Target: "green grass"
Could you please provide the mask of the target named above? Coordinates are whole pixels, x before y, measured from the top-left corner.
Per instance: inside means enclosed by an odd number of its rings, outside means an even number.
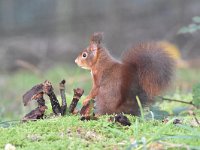
[[[164,149],[166,143],[170,143],[178,144],[182,143],[181,150],[186,145],[191,148],[199,149],[200,139],[200,128],[193,128],[184,123],[189,122],[188,118],[183,119],[184,125],[175,125],[171,123],[165,124],[158,120],[146,120],[144,121],[137,117],[132,116],[128,116],[131,121],[132,125],[129,127],[124,127],[118,124],[115,124],[111,122],[108,122],[109,116],[102,116],[99,120],[95,121],[85,121],[87,122],[80,121],[80,116],[67,116],[63,117],[60,117],[43,120],[40,120],[36,122],[32,122],[20,124],[7,128],[0,128],[1,135],[0,138],[0,148],[3,148],[5,144],[10,143],[14,145],[19,149],[27,150],[42,149],[48,150],[65,149],[126,149],[131,147],[135,149],[134,141],[138,146],[138,150],[144,146],[148,147],[158,142],[166,142],[163,146]],[[146,141],[146,143],[141,143],[142,139]],[[173,148],[176,149],[175,145]]]
[[[105,116],[101,117],[96,121],[80,121],[80,116],[48,117],[48,119],[40,120],[35,122],[21,123],[11,120],[18,120],[36,106],[33,106],[24,107],[22,103],[22,95],[34,85],[43,82],[47,79],[52,82],[55,92],[60,97],[58,86],[58,84],[62,79],[66,79],[67,83],[67,100],[69,106],[73,93],[73,88],[81,87],[85,90],[85,94],[83,97],[88,93],[91,86],[90,72],[73,66],[61,66],[59,67],[55,67],[45,71],[39,76],[25,70],[20,70],[13,74],[4,74],[5,78],[5,82],[3,86],[0,87],[0,97],[1,101],[0,110],[0,149],[3,149],[6,144],[10,143],[16,146],[17,150],[26,150],[39,149],[43,150],[84,149],[151,149],[149,148],[156,149],[166,148],[173,149],[200,149],[200,128],[195,121],[193,116],[189,115],[187,111],[193,109],[188,105],[180,103],[164,101],[159,101],[150,108],[142,110],[145,113],[143,118],[127,115],[132,124],[130,127],[124,127],[118,124],[110,122],[108,120],[110,116]],[[200,81],[198,75],[200,71],[196,70],[178,70],[176,80],[174,80],[174,85],[165,96],[171,98],[189,101],[192,99],[192,95],[191,91],[193,84]],[[171,120],[167,123],[163,123],[162,121],[166,116],[170,119],[177,118],[181,120],[182,124],[174,125]],[[52,111],[48,99],[47,101],[48,109],[45,115],[49,116]],[[200,119],[200,110],[194,109],[195,112],[198,119]],[[80,109],[80,102],[78,106]]]

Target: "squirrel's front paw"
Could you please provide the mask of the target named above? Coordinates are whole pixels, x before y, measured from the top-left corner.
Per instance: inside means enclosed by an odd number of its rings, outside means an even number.
[[[83,104],[82,102],[83,106],[86,106],[89,102],[91,100],[88,99],[83,100]]]

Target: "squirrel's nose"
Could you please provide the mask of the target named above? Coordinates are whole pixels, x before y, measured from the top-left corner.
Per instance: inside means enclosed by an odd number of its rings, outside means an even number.
[[[79,62],[78,61],[77,57],[75,60],[75,63]]]

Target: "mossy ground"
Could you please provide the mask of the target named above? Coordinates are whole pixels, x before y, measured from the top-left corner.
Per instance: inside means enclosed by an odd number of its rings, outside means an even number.
[[[160,147],[165,148],[169,146],[173,143],[173,149],[181,148],[179,149],[185,149],[188,147],[192,149],[199,149],[200,139],[200,128],[196,127],[190,127],[191,118],[187,117],[178,117],[184,123],[176,125],[172,123],[164,123],[160,120],[143,120],[140,118],[132,116],[128,116],[132,124],[131,126],[127,127],[122,126],[118,124],[114,123],[108,121],[109,116],[102,116],[99,120],[95,121],[81,121],[79,116],[67,116],[65,117],[59,117],[31,122],[21,124],[15,124],[14,126],[7,128],[0,128],[1,135],[0,138],[0,148],[4,147],[6,143],[10,143],[14,145],[19,149],[27,150],[36,149],[54,150],[59,149],[115,149],[142,148],[142,146],[154,146],[154,150],[155,149]]]

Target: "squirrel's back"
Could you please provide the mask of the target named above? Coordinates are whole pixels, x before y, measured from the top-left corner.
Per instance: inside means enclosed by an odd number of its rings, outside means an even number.
[[[174,67],[174,62],[173,58],[160,47],[159,44],[152,42],[149,43],[141,43],[129,50],[124,52],[122,55],[122,62],[128,66],[129,67],[133,66],[132,67],[136,68],[136,71],[138,76],[139,84],[147,94],[150,98],[158,94],[167,88],[172,79],[173,75]]]

